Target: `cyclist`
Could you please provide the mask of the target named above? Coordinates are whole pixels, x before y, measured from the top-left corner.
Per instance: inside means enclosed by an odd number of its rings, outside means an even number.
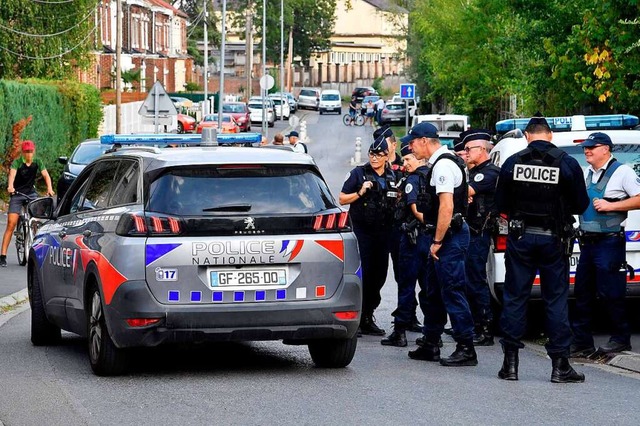
[[[349,115],[351,119],[351,125],[354,125],[355,117],[356,117],[357,105],[357,101],[355,96],[354,95],[351,99],[349,106]]]
[[[0,259],[0,267],[7,267],[6,255],[12,236],[17,224],[22,207],[26,202],[38,196],[35,190],[35,181],[39,171],[44,178],[47,188],[47,196],[54,196],[51,179],[42,161],[35,157],[35,145],[33,141],[25,140],[21,144],[22,155],[12,163],[8,178],[8,192],[11,196],[9,205],[7,226],[3,238]],[[14,194],[18,192],[25,195]]]

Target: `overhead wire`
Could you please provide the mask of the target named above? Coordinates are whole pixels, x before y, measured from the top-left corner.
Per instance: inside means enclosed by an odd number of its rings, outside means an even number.
[[[82,24],[90,17],[94,14],[95,10],[91,10],[78,22],[73,26],[61,31],[55,33],[43,34],[37,34],[29,33],[13,29],[4,25],[0,22],[0,28],[7,30],[12,33],[24,36],[31,37],[45,38],[58,36],[66,33],[76,28]]]
[[[42,4],[49,4],[53,5],[64,4],[72,3],[76,0],[60,0],[56,1],[44,0],[31,0],[32,2]]]
[[[74,46],[61,53],[56,55],[46,56],[32,56],[23,54],[19,52],[16,52],[4,46],[0,45],[0,49],[19,57],[24,59],[39,60],[45,60],[54,59],[62,57],[76,49],[86,42],[94,33],[98,26],[96,24],[80,42]]]

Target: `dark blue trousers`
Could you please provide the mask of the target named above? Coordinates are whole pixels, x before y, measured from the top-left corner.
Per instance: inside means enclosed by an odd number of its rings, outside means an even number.
[[[501,342],[505,348],[518,349],[525,347],[521,341],[526,329],[527,307],[534,279],[538,270],[540,275],[542,297],[544,302],[546,315],[545,326],[548,339],[546,350],[550,357],[568,357],[572,337],[568,317],[569,268],[568,257],[564,255],[560,239],[556,236],[525,233],[520,239],[508,236],[505,258],[506,273],[503,300],[503,310],[501,318],[501,326],[504,336]]]
[[[490,324],[492,320],[492,314],[490,300],[491,296],[487,280],[486,266],[491,242],[490,232],[486,230],[483,233],[476,235],[471,234],[467,258],[465,262],[465,269],[467,280],[467,296],[468,300],[476,327]]]
[[[429,251],[433,239],[432,235],[422,234],[418,235],[418,250],[424,269],[426,281],[426,289],[419,293],[420,305],[425,317],[424,332],[427,341],[435,343],[439,340],[447,321],[447,313],[451,320],[453,335],[454,339],[460,343],[471,344],[473,337],[474,325],[466,294],[465,258],[467,253],[469,242],[469,229],[465,223],[460,231],[447,234],[438,253],[439,261],[432,258]]]
[[[378,230],[370,230],[354,226],[354,230],[358,243],[360,254],[362,269],[363,301],[362,308],[362,316],[372,315],[375,309],[379,306],[381,299],[380,292],[386,280],[389,260],[389,241],[390,229]]]
[[[422,257],[418,256],[418,248],[417,244],[411,244],[409,237],[403,232],[400,237],[399,251],[398,264],[399,262],[398,279],[398,302],[397,307],[392,314],[394,318],[394,327],[399,330],[405,330],[413,323],[416,313],[417,304],[415,292],[416,288],[416,282],[420,280],[420,287],[425,289],[425,270]]]
[[[591,242],[586,242],[580,245],[581,251],[576,271],[575,286],[575,310],[572,320],[572,328],[575,344],[589,346],[594,344],[591,332],[591,322],[593,314],[593,306],[597,295],[602,301],[609,316],[613,327],[611,340],[619,343],[630,344],[630,328],[626,318],[625,309],[626,279],[626,248],[625,239],[621,237],[610,236]]]

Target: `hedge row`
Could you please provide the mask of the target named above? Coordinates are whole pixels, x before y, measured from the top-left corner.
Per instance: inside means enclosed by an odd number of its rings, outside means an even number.
[[[59,156],[68,156],[78,143],[85,139],[97,136],[103,113],[99,92],[94,86],[71,81],[24,80],[18,81],[0,80],[0,146],[2,150],[4,163],[7,164],[12,152],[14,141],[13,129],[15,124],[31,115],[32,119],[20,136],[20,140],[33,140],[36,145],[36,155],[43,160],[53,180],[54,187],[63,166],[56,161]],[[8,169],[4,168],[0,171],[0,189],[6,189]]]

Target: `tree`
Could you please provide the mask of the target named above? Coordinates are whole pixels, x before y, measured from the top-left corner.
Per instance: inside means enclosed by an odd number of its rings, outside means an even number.
[[[84,67],[89,64],[88,53],[96,48],[95,33],[95,15],[100,9],[98,0],[76,0],[71,2],[57,1],[26,2],[22,0],[2,0],[0,11],[0,78],[32,77],[55,78],[60,79],[72,75],[78,67]]]
[[[198,42],[204,41],[204,24],[206,21],[207,27],[207,33],[210,46],[219,46],[221,42],[221,35],[217,28],[217,17],[212,8],[210,0],[205,0],[207,4],[207,17],[204,16],[204,0],[179,0],[174,2],[174,6],[185,12],[189,17],[188,43],[187,48],[188,54],[194,58],[194,62],[198,65],[204,65],[204,56],[198,48]]]

